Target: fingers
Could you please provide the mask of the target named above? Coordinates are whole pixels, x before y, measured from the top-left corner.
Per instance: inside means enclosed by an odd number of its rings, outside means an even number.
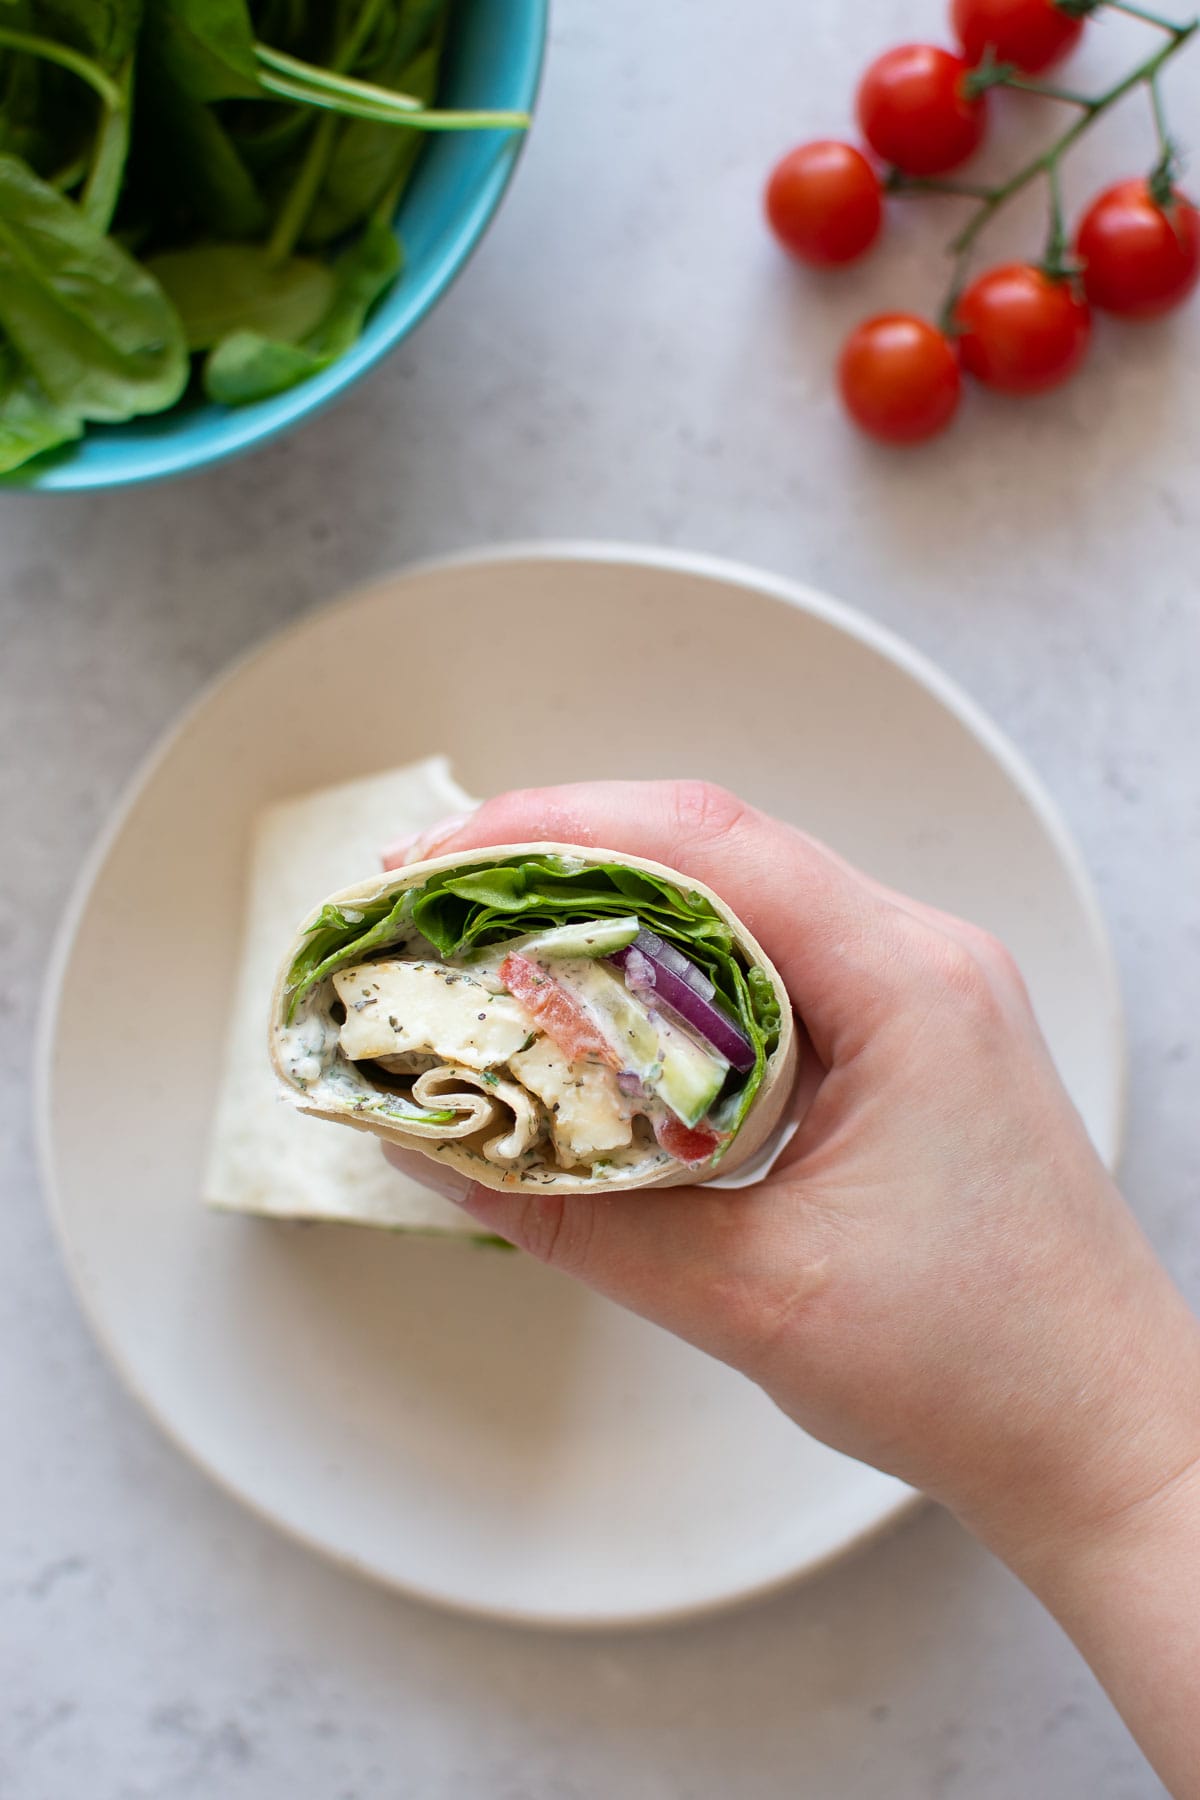
[[[631,853],[661,861],[710,885],[747,925],[775,962],[826,1066],[855,1053],[878,1020],[900,1008],[917,978],[908,949],[919,923],[886,892],[815,840],[757,811],[725,790],[703,781],[602,782],[508,793],[485,803],[465,821],[450,821],[425,836],[417,848],[421,856],[473,850],[506,843],[556,841]]]
[[[457,1205],[465,1205],[469,1198],[471,1189],[477,1185],[456,1169],[420,1152],[389,1142],[382,1142],[381,1147],[385,1158],[391,1165],[418,1185]]]
[[[470,822],[471,814],[449,815],[423,832],[397,841],[386,848],[381,855],[381,863],[386,872],[438,854],[442,844],[447,843]]]
[[[388,1145],[383,1150],[389,1161],[415,1180],[456,1201],[484,1230],[504,1239],[544,1263],[726,1359],[735,1361],[754,1337],[770,1287],[769,1270],[783,1266],[783,1216],[772,1178],[754,1188],[726,1193],[702,1187],[646,1190],[600,1196],[494,1192],[419,1154]],[[787,1235],[798,1236],[794,1222]]]

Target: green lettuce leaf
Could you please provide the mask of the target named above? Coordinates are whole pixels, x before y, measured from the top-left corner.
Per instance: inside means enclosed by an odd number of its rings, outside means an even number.
[[[204,387],[209,399],[232,406],[266,399],[320,373],[342,357],[360,337],[372,306],[400,272],[402,257],[400,245],[389,225],[379,219],[370,221],[356,240],[340,253],[332,268],[300,258],[292,259],[294,266],[320,270],[331,290],[330,301],[321,318],[305,334],[288,337],[277,331],[273,338],[254,328],[237,328],[220,338],[205,362]]]
[[[755,1049],[755,1066],[744,1079],[732,1076],[714,1112],[715,1123],[732,1138],[743,1122],[761,1085],[768,1057],[780,1041],[781,1011],[770,976],[738,951],[730,929],[705,897],[644,871],[613,864],[577,863],[549,855],[538,858],[509,858],[485,867],[444,870],[399,896],[388,895],[346,911],[327,905],[311,928],[287,975],[289,1021],[306,993],[333,973],[398,940],[414,927],[446,958],[498,945],[529,932],[563,925],[575,918],[595,919],[636,913],[641,922],[690,957],[713,982],[718,999],[745,1030]]]

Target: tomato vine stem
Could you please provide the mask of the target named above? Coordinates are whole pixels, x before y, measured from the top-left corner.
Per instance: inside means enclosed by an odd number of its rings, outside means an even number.
[[[1025,78],[1006,65],[983,67],[979,90],[1003,85],[1080,107],[1080,116],[1044,150],[1021,166],[1007,181],[990,188],[951,179],[913,177],[893,168],[886,180],[887,191],[900,194],[927,192],[953,194],[978,200],[976,211],[948,246],[955,262],[939,320],[944,330],[953,331],[954,317],[976,241],[998,212],[1033,181],[1044,177],[1050,189],[1051,227],[1044,265],[1048,274],[1064,277],[1072,272],[1068,264],[1059,183],[1059,166],[1063,157],[1103,113],[1136,88],[1146,86],[1150,97],[1161,154],[1152,178],[1168,190],[1176,153],[1166,125],[1158,82],[1162,68],[1200,29],[1200,16],[1180,24],[1169,21],[1127,0],[1097,0],[1096,10],[1103,7],[1128,14],[1167,33],[1168,39],[1157,51],[1097,95],[1089,96]]]
[[[1111,10],[1120,12],[1174,36],[1186,34],[1188,28],[1135,4],[1133,0],[1099,0],[1099,4],[1106,6]]]

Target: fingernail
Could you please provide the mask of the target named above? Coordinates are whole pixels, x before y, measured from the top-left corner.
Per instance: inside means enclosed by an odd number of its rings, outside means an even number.
[[[436,853],[439,846],[450,840],[471,819],[471,812],[446,817],[420,834],[401,840],[384,851],[382,857],[384,868],[392,868],[427,859]]]
[[[415,1182],[456,1205],[464,1204],[475,1184],[470,1178],[447,1164],[436,1161],[421,1154],[399,1146],[385,1143],[383,1149],[384,1156],[395,1168]]]
[[[385,870],[401,867],[410,860],[410,853],[413,846],[417,841],[416,837],[411,835],[387,846],[381,853],[381,863]]]

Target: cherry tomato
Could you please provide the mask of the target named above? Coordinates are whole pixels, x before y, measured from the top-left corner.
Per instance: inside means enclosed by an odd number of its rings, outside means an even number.
[[[499,967],[501,984],[532,1014],[540,1028],[569,1060],[578,1060],[593,1057],[619,1070],[621,1066],[620,1056],[594,1023],[581,1003],[540,965],[516,951],[510,951]]]
[[[960,57],[938,46],[914,44],[890,50],[870,65],[859,87],[857,101],[859,123],[869,143],[881,158],[911,175],[928,176],[948,171],[966,160],[981,143],[987,119],[984,97],[968,98],[963,85],[970,66]]]
[[[1029,75],[1043,70],[1075,48],[1083,31],[1084,19],[1070,17],[1054,4],[1054,0],[952,0],[951,13],[953,27],[968,62],[973,66],[981,62],[990,46],[997,61],[1011,64]]]
[[[721,1137],[704,1124],[696,1128],[689,1128],[673,1115],[668,1115],[655,1125],[656,1141],[675,1159],[687,1165],[697,1166],[710,1158],[721,1144]]]
[[[822,139],[797,147],[784,156],[771,173],[764,200],[769,223],[782,244],[794,255],[810,263],[826,265],[846,263],[863,253],[877,237],[882,221],[881,185],[874,169],[858,149],[847,143]]]
[[[1200,278],[1200,211],[1182,195],[1175,192],[1165,208],[1156,202],[1145,179],[1131,178],[1112,186],[1093,201],[1082,220],[1076,239],[1076,253],[1084,266],[1083,283],[1088,299],[1097,307],[1132,319],[1153,317],[1177,305],[1191,293]]]
[[[837,367],[842,400],[853,419],[867,433],[888,443],[914,443],[932,436],[949,424],[960,401],[961,379],[958,361],[948,337],[926,321],[911,314],[887,314],[865,321],[847,338]]]
[[[955,310],[959,352],[964,368],[986,385],[1012,394],[1032,394],[1055,387],[1075,372],[1087,350],[1091,329],[1090,309],[1068,280],[1052,278],[1033,265],[1018,263],[999,267],[981,275],[962,295]]]

